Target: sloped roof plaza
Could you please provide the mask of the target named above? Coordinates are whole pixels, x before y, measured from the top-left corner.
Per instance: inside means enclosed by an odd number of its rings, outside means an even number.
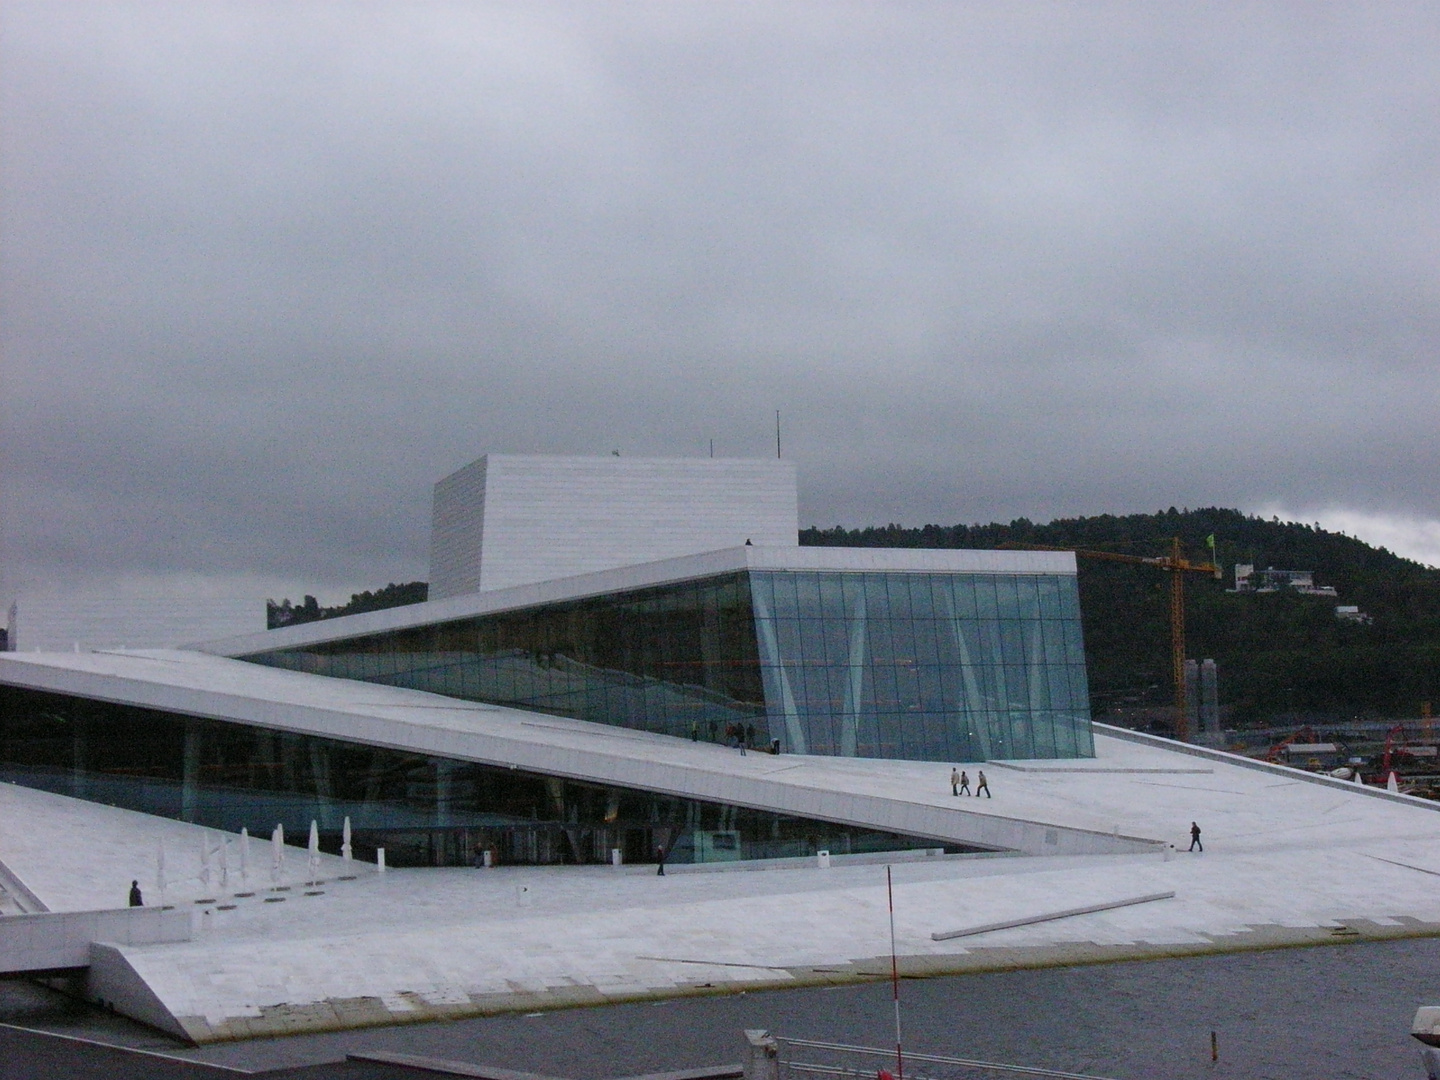
[[[447,572],[509,583],[422,604],[181,649],[0,655],[1,882],[56,912],[119,903],[131,877],[159,887],[156,863],[167,848],[166,899],[195,909],[191,941],[111,948],[92,977],[122,1009],[199,1042],[298,1027],[322,1028],[746,984],[866,977],[878,947],[877,859],[897,864],[901,951],[917,972],[1323,940],[1345,919],[1348,934],[1433,933],[1440,923],[1425,876],[1440,871],[1433,804],[1091,724],[1072,556],[1053,553],[817,549],[772,542],[793,534],[793,471],[616,459],[503,459],[437,484],[436,515]],[[269,870],[262,842],[277,821],[302,842],[312,821],[327,853],[351,837],[357,862],[327,854],[308,872],[329,884],[297,893],[295,867]],[[587,549],[554,523],[585,503],[587,485],[626,503],[625,523]],[[929,934],[1168,892],[1169,899],[954,940]],[[685,515],[710,514],[702,531],[631,529],[634,520],[663,523],[683,503]],[[952,795],[951,769],[987,774],[991,798]],[[1192,820],[1203,822],[1207,854],[1181,853]],[[735,499],[739,472],[765,492],[754,506]],[[772,543],[698,548],[714,532]],[[404,868],[376,872],[378,848]],[[540,581],[543,565],[580,571]],[[770,873],[694,873],[757,866]]]

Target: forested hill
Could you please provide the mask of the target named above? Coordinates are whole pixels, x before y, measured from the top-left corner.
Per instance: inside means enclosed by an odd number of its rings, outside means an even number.
[[[1205,538],[1213,534],[1225,580],[1186,574],[1188,657],[1217,660],[1221,703],[1232,726],[1263,726],[1304,719],[1415,717],[1426,700],[1440,709],[1440,572],[1349,537],[1304,524],[1259,519],[1228,509],[1170,510],[1157,514],[1063,519],[1040,525],[1022,518],[1007,524],[803,530],[801,545],[986,549],[1013,541],[1150,556],[1167,553],[1171,537],[1180,537],[1193,560],[1208,558]],[[1079,579],[1094,716],[1123,720],[1145,706],[1161,706],[1171,700],[1168,576],[1155,568],[1080,558]],[[1315,584],[1335,586],[1337,598],[1311,597],[1291,593],[1233,594],[1235,563],[1315,572]],[[1336,604],[1356,605],[1374,621],[1367,625],[1339,621],[1335,615]]]
[[[313,595],[305,595],[301,604],[293,604],[287,597],[280,603],[270,600],[266,601],[267,624],[268,629],[408,605],[425,601],[428,596],[428,583],[421,581],[401,584],[391,583],[378,590],[352,594],[349,603],[331,607],[321,606]]]

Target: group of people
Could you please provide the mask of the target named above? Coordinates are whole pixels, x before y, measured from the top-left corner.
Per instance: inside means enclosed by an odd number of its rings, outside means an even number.
[[[959,796],[960,794],[971,795],[970,782],[967,772],[952,768],[951,782],[952,790],[952,796]],[[976,798],[983,792],[988,799],[992,797],[985,774],[982,770],[977,770],[977,782],[973,794]]]
[[[755,725],[734,722],[726,724],[725,731],[726,744],[733,747],[738,747],[743,755],[748,747],[753,747],[756,733]]]
[[[755,724],[743,724],[736,720],[724,726],[724,744],[743,753],[755,749]],[[720,725],[717,721],[711,720],[707,728],[711,743],[721,743]],[[700,742],[700,720],[690,720],[690,742],[696,743]],[[770,754],[778,752],[777,744],[771,743],[769,749]]]
[[[952,767],[951,779],[952,796],[971,795],[970,780],[966,771]],[[1192,821],[1190,829],[1191,842],[1189,850],[1203,852],[1204,850],[1201,840],[1201,829],[1197,823]],[[992,797],[984,771],[977,770],[977,782],[972,796],[977,797],[983,792],[987,798]]]
[[[756,729],[753,723],[730,722],[725,725],[723,735],[723,744],[734,748],[738,747],[744,753],[746,749],[755,747]],[[721,742],[718,722],[711,720],[708,724],[708,736],[710,742]],[[691,741],[699,741],[701,732],[699,722],[694,720],[691,725]]]

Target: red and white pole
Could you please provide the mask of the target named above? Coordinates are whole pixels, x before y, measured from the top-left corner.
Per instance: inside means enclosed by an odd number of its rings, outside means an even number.
[[[886,868],[890,927],[892,970],[892,986],[894,1009],[897,1064],[897,1080],[904,1080],[901,1029],[901,1020],[898,973],[898,962],[896,954],[896,946],[893,889],[891,868],[888,864]]]

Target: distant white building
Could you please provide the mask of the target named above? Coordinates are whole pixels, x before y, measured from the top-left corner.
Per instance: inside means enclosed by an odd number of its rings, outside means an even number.
[[[636,458],[489,454],[439,481],[434,489],[429,597],[433,600],[556,579],[737,546],[798,547],[798,504],[795,465],[778,459]]]
[[[1317,586],[1314,582],[1314,572],[1309,570],[1278,570],[1272,567],[1257,571],[1253,564],[1235,564],[1235,586],[1232,591],[1238,593],[1271,593],[1285,591],[1302,595],[1328,597],[1339,596],[1333,586]]]

